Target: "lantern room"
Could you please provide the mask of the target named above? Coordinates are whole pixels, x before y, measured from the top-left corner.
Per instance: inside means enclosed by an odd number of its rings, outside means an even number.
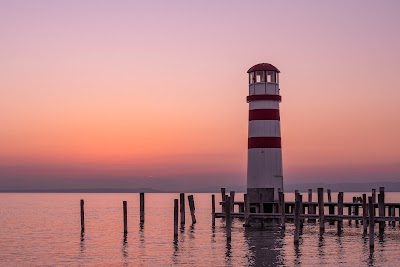
[[[280,71],[274,66],[272,64],[266,63],[262,63],[255,65],[249,69],[247,73],[249,74],[249,84],[264,83],[270,83],[279,84],[279,75]]]

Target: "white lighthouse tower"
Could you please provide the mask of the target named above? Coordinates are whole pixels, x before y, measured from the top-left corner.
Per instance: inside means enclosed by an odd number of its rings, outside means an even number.
[[[265,212],[272,209],[271,202],[277,202],[279,197],[278,192],[283,189],[282,156],[279,105],[281,101],[281,97],[279,94],[279,79],[278,75],[280,71],[273,65],[266,63],[263,63],[252,66],[248,71],[249,77],[249,94],[246,99],[249,104],[248,150],[247,187],[247,193],[251,207],[257,204]]]

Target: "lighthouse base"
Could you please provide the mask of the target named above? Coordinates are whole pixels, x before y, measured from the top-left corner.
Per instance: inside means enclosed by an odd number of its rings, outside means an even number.
[[[250,204],[250,212],[257,213],[270,213],[274,212],[275,196],[275,188],[248,188],[247,190],[247,194]]]

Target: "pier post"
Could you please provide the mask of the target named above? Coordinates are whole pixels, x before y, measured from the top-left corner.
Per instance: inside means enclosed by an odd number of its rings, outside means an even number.
[[[351,216],[352,214],[352,206],[350,206],[352,205],[348,206],[348,215]],[[353,224],[352,223],[352,221],[350,218],[348,221],[349,225]]]
[[[234,203],[235,195],[235,191],[230,191],[230,205],[231,205],[230,207],[231,213],[234,213]]]
[[[174,199],[174,238],[177,238],[178,234],[178,199]]]
[[[369,197],[368,199],[369,209],[369,244],[371,249],[375,248],[374,247],[374,204],[372,198],[373,197]]]
[[[244,194],[244,207],[245,217],[245,221],[244,225],[245,227],[249,227],[250,225],[249,221],[250,217],[250,205],[249,201],[248,196],[247,194]]]
[[[282,229],[285,229],[285,224],[286,220],[285,215],[285,197],[283,192],[279,192],[279,195],[280,211],[279,211],[281,215],[281,225]]]
[[[320,230],[323,231],[325,227],[324,222],[324,192],[323,188],[318,188],[318,200],[319,216],[319,220]]]
[[[225,212],[225,202],[226,190],[223,186],[221,189],[221,201],[222,205],[221,203],[222,212]]]
[[[196,223],[195,210],[194,198],[193,195],[189,195],[188,198],[188,199],[190,210],[192,220],[192,224],[195,224]]]
[[[226,232],[227,241],[230,241],[231,239],[231,225],[232,217],[231,219],[230,201],[231,203],[230,197],[226,197],[225,200],[225,204],[226,210],[225,214]]]
[[[304,214],[303,201],[303,196],[299,193],[300,209],[300,229],[303,229],[304,223],[304,219],[302,218],[301,217],[302,214]]]
[[[367,201],[366,194],[363,194],[362,201],[363,218],[363,232],[365,236],[367,232],[367,216],[368,212],[367,205]]]
[[[127,222],[127,201],[123,201],[123,213],[124,229],[124,235],[126,235],[128,231]]]
[[[85,230],[84,212],[84,201],[82,198],[80,201],[80,210],[81,226],[81,232],[82,234]]]
[[[308,200],[309,204],[308,209],[308,214],[315,214],[316,212],[316,206],[312,203],[313,201],[312,189],[308,189]],[[314,222],[317,220],[309,218],[308,217],[308,222]]]
[[[343,215],[343,192],[339,192],[338,195],[338,216],[344,216]],[[338,234],[340,234],[342,232],[343,222],[343,218],[341,218],[339,217],[337,223]]]
[[[378,200],[378,211],[379,217],[385,217],[385,204],[384,191],[384,187],[380,187],[379,189]],[[385,221],[379,221],[379,232],[380,232],[384,231],[385,223]]]
[[[331,203],[331,190],[329,189],[327,189],[328,201],[328,203]]]
[[[356,205],[358,202],[357,197],[354,196],[353,198],[353,202],[355,205],[353,207],[353,214],[355,215],[359,215],[359,210],[358,205]],[[356,219],[354,220],[356,225],[360,224],[358,223],[360,222]]]
[[[144,192],[140,193],[140,223],[144,223],[145,217],[145,205],[144,201],[145,201],[144,197],[144,193],[142,193]]]
[[[181,226],[184,225],[185,225],[185,195],[184,193],[180,193],[180,200],[179,198],[180,206],[180,216]],[[215,209],[215,203],[213,203],[213,217],[214,219]],[[214,199],[214,194],[213,197]],[[214,200],[215,202],[215,199]]]
[[[216,195],[212,194],[212,227],[216,226],[215,225],[215,196]]]
[[[372,197],[373,203],[376,203],[376,189],[372,189]]]
[[[294,219],[295,227],[294,240],[294,244],[299,244],[300,228],[300,211],[301,205],[300,200],[300,196],[298,192],[296,192],[295,195],[295,206]]]
[[[391,215],[394,219],[395,215],[395,208],[392,204],[392,206],[390,206],[391,214]],[[393,219],[391,224],[394,228],[396,225],[396,221],[397,220]]]

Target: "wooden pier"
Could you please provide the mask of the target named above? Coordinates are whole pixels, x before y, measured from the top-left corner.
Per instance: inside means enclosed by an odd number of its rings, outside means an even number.
[[[342,232],[343,224],[346,219],[350,226],[354,221],[356,225],[363,224],[363,235],[365,236],[369,227],[369,239],[371,250],[374,246],[374,227],[376,222],[379,226],[379,231],[383,232],[387,221],[389,226],[395,226],[396,222],[400,222],[400,203],[385,203],[385,192],[383,187],[379,187],[378,202],[376,202],[376,197],[375,190],[372,190],[371,196],[363,195],[353,197],[353,202],[343,202],[344,195],[343,191],[338,193],[337,202],[332,202],[331,191],[327,189],[328,202],[324,202],[324,188],[318,188],[318,202],[312,202],[312,190],[308,190],[308,201],[303,203],[301,194],[297,191],[295,193],[295,201],[291,201],[285,202],[284,192],[279,192],[279,202],[248,203],[248,199],[246,193],[244,196],[244,201],[232,201],[235,192],[230,192],[230,197],[225,195],[225,188],[221,189],[222,199],[220,203],[222,212],[215,212],[215,206],[212,207],[212,218],[225,218],[227,230],[227,239],[231,240],[231,223],[233,218],[237,218],[244,219],[243,227],[247,227],[258,224],[262,225],[267,221],[279,222],[284,229],[286,222],[294,222],[295,227],[294,238],[294,243],[298,244],[304,221],[314,224],[318,219],[318,223],[321,233],[325,228],[325,223],[333,224],[337,223],[338,235]],[[268,207],[274,212],[264,212],[264,207]],[[235,206],[238,206],[238,212],[235,212]]]

